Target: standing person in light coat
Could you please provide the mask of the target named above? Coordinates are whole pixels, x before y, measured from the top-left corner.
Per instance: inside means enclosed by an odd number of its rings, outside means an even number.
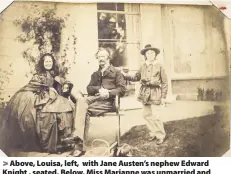
[[[138,96],[138,101],[142,102],[143,106],[143,118],[145,119],[147,127],[150,131],[150,136],[149,141],[155,140],[156,144],[159,145],[163,143],[166,136],[166,133],[164,128],[164,124],[158,116],[158,110],[165,104],[165,100],[167,95],[168,87],[168,82],[166,73],[164,68],[161,64],[156,61],[156,58],[160,51],[158,48],[154,48],[148,43],[142,51],[141,49],[141,53],[145,58],[145,62],[135,76],[130,76],[127,74],[122,72],[126,79],[130,81],[140,81],[141,85],[140,90]]]

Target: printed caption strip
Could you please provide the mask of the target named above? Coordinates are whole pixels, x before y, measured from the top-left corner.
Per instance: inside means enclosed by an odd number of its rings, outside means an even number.
[[[229,166],[230,158],[224,158],[221,160],[218,158],[186,158],[182,159],[178,158],[113,158],[108,157],[104,158],[56,158],[52,159],[38,158],[22,158],[15,160],[16,159],[5,158],[4,162],[1,158],[2,170],[2,174],[221,174],[228,174],[230,171]]]

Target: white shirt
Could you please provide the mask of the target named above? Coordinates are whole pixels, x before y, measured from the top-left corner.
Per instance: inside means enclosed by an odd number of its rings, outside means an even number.
[[[146,65],[148,66],[152,64],[153,65],[157,63],[157,60],[155,59],[152,61],[145,61]]]
[[[102,73],[103,76],[104,71],[108,69],[106,68],[109,68],[110,64],[106,64],[104,67],[104,69],[103,67],[101,71]]]

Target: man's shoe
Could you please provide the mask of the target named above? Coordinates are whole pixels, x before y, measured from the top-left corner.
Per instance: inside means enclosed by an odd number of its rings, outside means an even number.
[[[83,144],[81,143],[77,143],[79,144],[76,144],[71,154],[70,155],[74,157],[78,157],[82,156],[87,152],[83,150]]]
[[[159,145],[163,143],[164,141],[164,139],[157,139],[156,142],[157,145]]]
[[[154,136],[152,136],[148,138],[148,141],[153,141],[157,138]]]
[[[61,141],[62,144],[74,144],[78,142],[79,140],[79,138],[74,136],[72,137],[73,136],[70,137],[62,138]]]

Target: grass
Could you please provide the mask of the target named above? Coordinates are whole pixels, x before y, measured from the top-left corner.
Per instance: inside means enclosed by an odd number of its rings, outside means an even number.
[[[133,156],[138,157],[217,157],[221,156],[230,149],[230,122],[229,117],[223,114],[211,115],[195,118],[193,118],[177,121],[173,121],[166,123],[165,127],[167,135],[165,142],[161,145],[157,146],[154,142],[147,142],[148,135],[148,131],[146,126],[135,126],[121,138],[121,143],[126,143],[130,145],[134,148],[132,151]]]

